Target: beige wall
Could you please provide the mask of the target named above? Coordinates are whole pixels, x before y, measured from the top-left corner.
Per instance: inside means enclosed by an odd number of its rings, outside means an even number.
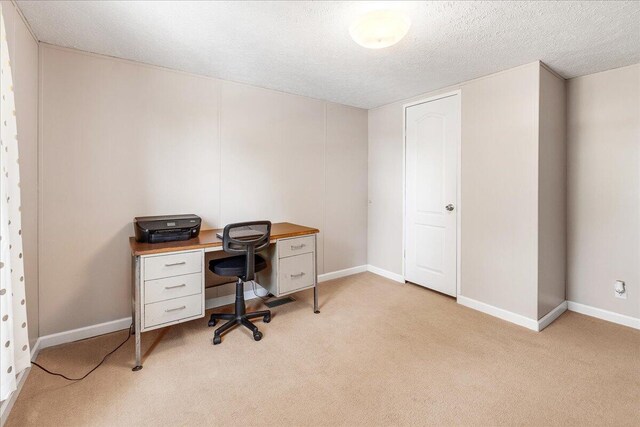
[[[403,116],[402,103],[395,103],[369,110],[368,117],[368,134],[369,138],[368,161],[368,239],[367,243],[368,251],[368,264],[396,274],[402,275],[403,228],[403,144],[402,140],[403,130]]]
[[[403,170],[402,104],[458,89],[462,92],[461,214],[461,294],[466,297],[534,319],[539,319],[538,238],[539,169],[558,169],[555,175],[564,173],[561,160],[542,167],[539,163],[539,87],[541,64],[537,62],[374,109],[369,111],[369,211],[368,248],[369,264],[402,275],[402,238]],[[557,278],[562,272],[555,269],[552,297],[557,293]],[[559,106],[562,100],[554,99],[548,105]],[[562,130],[550,127],[549,133],[554,135]],[[554,201],[550,199],[543,207],[551,209]],[[546,285],[540,287],[542,294],[547,295]]]
[[[253,219],[295,222],[320,228],[319,271],[329,272],[366,263],[367,111],[244,85],[167,70],[41,44],[42,245],[40,303],[41,336],[130,316],[130,262],[128,246],[133,216],[175,213],[196,213],[203,218],[205,228],[219,227],[229,222]],[[208,290],[208,298],[233,292],[228,286]]]
[[[30,343],[34,344],[39,335],[38,302],[38,141],[38,45],[13,4],[8,1],[2,1],[1,5],[6,25],[8,48],[11,61],[15,93],[17,127],[19,139],[21,203],[26,295]]]
[[[539,127],[538,220],[538,318],[542,318],[566,299],[566,138],[566,98],[565,81],[544,67],[540,67]]]
[[[462,87],[461,215],[461,294],[469,298],[537,320],[537,185],[538,169],[537,118],[538,62],[469,83]]]
[[[640,64],[568,80],[568,300],[634,317],[640,317]],[[617,279],[627,282],[628,300],[614,298],[613,283]]]
[[[326,111],[327,135],[325,158],[326,165],[325,186],[325,247],[333,250],[325,250],[325,272],[336,271],[367,264],[367,156],[368,152],[367,141],[367,112],[334,104],[327,103]],[[346,240],[344,236],[353,236]],[[355,145],[352,141],[359,141]]]

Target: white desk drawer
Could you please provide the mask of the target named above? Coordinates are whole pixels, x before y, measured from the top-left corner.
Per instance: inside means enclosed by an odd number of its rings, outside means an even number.
[[[313,253],[304,254],[285,258],[279,260],[279,293],[283,294],[313,286],[314,282],[314,258]]]
[[[202,293],[199,294],[163,301],[145,305],[144,321],[145,323],[144,327],[147,328],[195,316],[202,315]]]
[[[306,236],[304,237],[295,238],[289,239],[284,239],[278,240],[278,254],[279,258],[289,257],[290,256],[313,252],[315,249],[315,236]]]
[[[202,293],[202,272],[184,275],[146,281],[144,285],[144,294],[145,304],[196,294]]]
[[[201,272],[202,268],[202,261],[203,253],[199,251],[157,256],[145,258],[144,273],[144,281],[187,274]]]

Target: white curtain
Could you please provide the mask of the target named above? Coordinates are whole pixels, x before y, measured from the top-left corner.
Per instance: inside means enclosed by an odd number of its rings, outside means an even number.
[[[0,400],[6,400],[16,388],[16,376],[23,370],[30,366],[30,351],[28,339],[21,223],[18,140],[11,65],[9,56],[4,18],[0,7],[0,96],[0,161],[2,174],[0,178],[0,328]]]

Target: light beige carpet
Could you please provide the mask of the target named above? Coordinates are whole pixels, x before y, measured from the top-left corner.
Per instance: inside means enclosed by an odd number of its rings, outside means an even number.
[[[638,425],[640,421],[640,331],[569,312],[539,334],[456,304],[455,300],[413,285],[401,285],[367,272],[321,284],[321,315],[311,313],[312,292],[298,293],[297,302],[275,308],[271,324],[257,323],[264,334],[263,340],[255,343],[246,329],[235,329],[223,337],[222,345],[212,347],[207,318],[143,334],[144,370],[132,373],[133,339],[118,351],[107,363],[82,382],[70,383],[33,368],[8,420],[7,426],[115,426],[136,425],[189,426],[424,425]],[[127,335],[124,331],[41,351],[38,361],[51,369],[75,376],[81,375]]]

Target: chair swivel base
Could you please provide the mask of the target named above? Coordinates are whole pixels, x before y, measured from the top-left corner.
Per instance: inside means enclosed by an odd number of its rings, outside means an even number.
[[[221,335],[237,325],[242,325],[252,331],[254,340],[256,341],[260,341],[263,335],[258,329],[249,319],[263,317],[263,322],[268,323],[271,321],[271,312],[268,310],[254,312],[238,315],[234,313],[233,314],[223,313],[213,313],[207,325],[211,327],[216,325],[218,320],[229,320],[214,332],[213,344],[216,345],[221,343]]]

